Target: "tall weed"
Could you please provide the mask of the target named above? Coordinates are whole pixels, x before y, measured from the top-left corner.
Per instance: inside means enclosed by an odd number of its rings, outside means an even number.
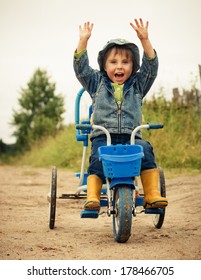
[[[143,113],[147,122],[160,122],[164,124],[164,128],[162,130],[158,131],[155,130],[144,133],[144,137],[153,144],[157,160],[162,166],[170,168],[189,168],[201,169],[201,125],[200,116],[198,112],[192,107],[188,108],[181,105],[175,104],[167,101],[163,99],[158,99],[158,100],[147,102],[144,105]]]

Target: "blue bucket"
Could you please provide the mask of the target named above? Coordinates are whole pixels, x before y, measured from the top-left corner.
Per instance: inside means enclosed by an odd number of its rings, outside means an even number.
[[[98,151],[99,155],[99,160],[103,161],[102,162],[104,174],[107,178],[115,178],[130,177],[139,176],[141,167],[141,161],[144,155],[142,146],[138,145],[113,145],[109,146],[105,146],[99,147]]]

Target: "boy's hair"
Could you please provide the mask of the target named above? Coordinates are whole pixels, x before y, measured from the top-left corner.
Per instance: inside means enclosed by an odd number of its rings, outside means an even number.
[[[122,45],[116,45],[114,46],[109,48],[105,53],[105,54],[103,58],[103,66],[105,69],[105,66],[107,59],[113,50],[115,51],[115,55],[119,53],[122,54],[124,53],[126,57],[127,58],[131,58],[131,59],[133,63],[133,69],[132,74],[136,68],[137,65],[135,65],[136,63],[135,59],[132,52],[129,47]]]

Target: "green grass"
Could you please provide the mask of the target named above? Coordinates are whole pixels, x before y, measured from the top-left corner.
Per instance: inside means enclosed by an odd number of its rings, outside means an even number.
[[[197,169],[201,170],[201,117],[199,113],[194,110],[194,108],[188,108],[175,106],[174,104],[164,101],[163,106],[157,106],[157,108],[154,108],[153,103],[147,104],[144,107],[144,113],[147,122],[162,122],[164,125],[164,129],[157,131],[155,130],[144,133],[145,137],[153,144],[157,160],[161,165],[167,168],[186,168]]]
[[[54,137],[49,137],[41,142],[34,145],[31,150],[27,152],[16,160],[14,164],[21,165],[30,165],[36,167],[44,167],[55,166],[63,168],[66,168],[74,170],[79,170],[81,165],[82,149],[82,143],[76,142],[75,135],[75,125],[70,125],[66,127],[61,131]]]
[[[157,164],[170,171],[174,169],[177,174],[183,172],[191,173],[193,174],[201,171],[201,127],[200,114],[192,108],[177,107],[173,104],[163,100],[151,101],[144,104],[143,112],[146,122],[160,122],[164,124],[164,128],[160,130],[155,130],[143,131],[143,137],[152,143],[156,157]],[[82,155],[82,151],[83,147],[81,142],[76,142],[75,131],[75,125],[69,125],[61,131],[54,137],[49,137],[34,145],[31,150],[22,155],[17,157],[12,160],[13,164],[22,165],[28,165],[36,167],[47,167],[55,165],[56,167],[67,168],[76,171],[80,170]],[[89,151],[88,150],[87,162],[88,164]]]

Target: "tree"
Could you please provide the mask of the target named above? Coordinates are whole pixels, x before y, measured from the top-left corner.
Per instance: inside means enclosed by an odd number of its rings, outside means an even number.
[[[56,84],[51,82],[47,72],[43,70],[37,69],[27,85],[27,88],[22,88],[20,93],[20,97],[18,101],[20,108],[19,110],[13,110],[13,119],[11,125],[16,127],[16,131],[12,134],[16,137],[16,143],[17,149],[21,150],[28,149],[33,142],[42,138],[48,135],[52,135],[56,133],[62,126],[62,122],[63,120],[62,115],[65,111],[64,106],[64,99],[62,95],[55,95]]]

